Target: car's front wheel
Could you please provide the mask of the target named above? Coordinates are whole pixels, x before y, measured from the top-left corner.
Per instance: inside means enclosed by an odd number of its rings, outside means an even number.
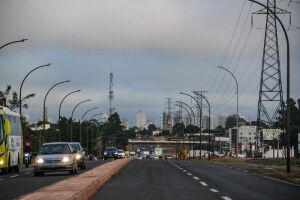
[[[69,174],[74,175],[78,173],[77,167],[76,163],[75,166],[74,164],[72,170],[70,170]]]

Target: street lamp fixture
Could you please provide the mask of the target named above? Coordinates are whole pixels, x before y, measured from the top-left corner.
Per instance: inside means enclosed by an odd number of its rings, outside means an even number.
[[[95,108],[88,109],[82,116],[79,122],[80,124],[80,144],[81,142],[81,137],[82,139],[81,134],[81,123],[83,119],[87,113],[98,108],[99,107],[93,107]]]

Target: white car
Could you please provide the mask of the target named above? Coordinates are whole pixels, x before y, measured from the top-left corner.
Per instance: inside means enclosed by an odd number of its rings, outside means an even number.
[[[125,153],[123,149],[119,149],[116,151],[118,151],[117,155],[118,153],[118,158],[125,158]]]
[[[69,143],[65,142],[56,142],[52,143],[47,143],[43,144],[38,154],[35,159],[34,170],[34,176],[44,175],[44,172],[63,171],[67,171],[71,174],[76,174],[77,172],[77,164],[76,159],[77,151],[73,150]]]

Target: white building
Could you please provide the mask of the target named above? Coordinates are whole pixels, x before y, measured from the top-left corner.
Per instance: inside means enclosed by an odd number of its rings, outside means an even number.
[[[230,141],[229,139],[230,148],[236,148],[236,145],[238,145],[238,149],[243,151],[247,149],[250,150],[250,149],[254,150],[255,148],[256,130],[256,126],[240,126],[242,127],[234,128],[230,128],[229,131],[229,135]]]
[[[129,121],[125,118],[123,119],[122,120],[122,125],[124,126],[126,130],[128,130],[130,126]]]
[[[141,129],[146,125],[146,118],[145,113],[144,113],[141,111],[140,111],[136,113],[136,126]]]

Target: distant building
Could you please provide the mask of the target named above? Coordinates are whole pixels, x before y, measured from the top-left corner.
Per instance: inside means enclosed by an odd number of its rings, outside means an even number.
[[[238,150],[243,150],[241,151],[248,150],[253,150],[255,149],[256,131],[256,126],[240,126],[242,127],[234,128],[230,128],[229,131],[229,137],[230,139],[229,144],[231,149],[235,149],[237,146],[238,144]]]
[[[210,127],[210,129],[216,129],[218,126],[222,126],[223,128],[225,127],[225,123],[227,118],[227,116],[221,115],[213,115],[215,116],[211,116]],[[205,130],[209,129],[209,117],[206,115],[205,114],[202,118],[202,126],[204,130]]]
[[[146,118],[145,113],[144,113],[141,111],[140,111],[136,113],[136,125],[138,128],[143,129],[143,128],[146,124]]]
[[[128,130],[130,126],[129,121],[125,118],[123,119],[122,120],[122,125],[124,126],[126,130]]]

